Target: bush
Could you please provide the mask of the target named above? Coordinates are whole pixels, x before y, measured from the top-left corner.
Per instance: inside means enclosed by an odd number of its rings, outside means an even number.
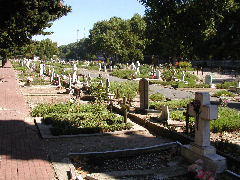
[[[229,97],[233,97],[236,95],[234,93],[229,91],[223,90],[217,92],[213,95],[216,97],[224,96]]]
[[[179,68],[191,68],[192,66],[191,62],[183,61],[179,61],[181,62],[176,63],[176,67]]]
[[[186,111],[182,111],[176,110],[178,111],[170,111],[169,114],[169,118],[173,120],[181,121],[185,121],[186,120],[186,116],[185,116],[182,114]],[[194,117],[190,117],[189,120],[189,122],[193,123],[194,121]]]
[[[132,70],[126,69],[118,69],[120,70],[116,70],[110,73],[111,76],[115,76],[123,79],[130,79],[132,74],[136,71]]]
[[[232,86],[237,87],[237,82],[235,81],[231,82],[227,82],[221,83],[216,84],[216,88],[219,89],[229,89],[231,85]]]
[[[239,129],[240,127],[240,115],[237,110],[226,107],[219,107],[218,110],[218,119],[213,121],[211,121],[210,127],[212,132],[222,132],[226,131],[231,132]]]
[[[150,109],[156,109],[160,110],[162,105],[168,106],[170,110],[171,109],[174,109],[186,107],[193,99],[183,99],[179,100],[175,100],[164,102],[150,102]]]
[[[163,94],[159,93],[154,93],[156,94],[151,94],[149,98],[150,100],[155,101],[164,101],[165,100],[165,96]]]

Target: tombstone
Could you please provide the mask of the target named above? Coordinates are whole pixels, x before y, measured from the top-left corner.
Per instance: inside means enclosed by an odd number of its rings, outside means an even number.
[[[54,71],[52,71],[50,77],[50,82],[53,82],[54,76]]]
[[[143,78],[139,81],[139,85],[140,101],[140,108],[143,109],[149,109],[149,82],[144,78]]]
[[[27,60],[26,62],[26,66],[29,70],[30,68],[30,60]]]
[[[107,72],[107,69],[105,65],[104,66],[104,72]]]
[[[223,157],[216,154],[216,149],[212,146],[210,144],[210,121],[212,120],[216,120],[218,117],[218,112],[217,105],[211,105],[210,102],[210,96],[208,92],[196,92],[195,95],[195,101],[189,104],[189,116],[191,116],[195,117],[195,137],[194,142],[189,145],[185,145],[181,147],[181,152],[184,157],[190,162],[194,162],[199,159],[203,160],[203,168],[209,171],[217,172],[218,173],[223,172],[226,168],[226,159]]]
[[[99,63],[99,71],[101,71],[101,63]]]
[[[184,82],[185,80],[185,74],[183,70],[181,73],[182,77],[181,81]]]
[[[73,66],[73,73],[72,78],[72,82],[75,83],[77,82],[77,66],[75,63]]]
[[[133,62],[130,66],[131,71],[132,70],[135,70],[136,68],[135,64]]]
[[[169,119],[169,110],[168,106],[163,105],[161,108],[162,108],[162,114],[161,112],[160,120],[168,121]]]
[[[138,60],[136,63],[136,68],[139,68],[140,66],[140,64]]]
[[[212,76],[210,75],[206,75],[205,78],[205,84],[211,85],[210,86],[211,88],[212,84]]]
[[[106,80],[106,88],[108,89],[110,86],[110,82],[108,77]]]
[[[61,87],[61,78],[62,77],[58,76],[58,87]]]
[[[113,70],[112,66],[110,66],[109,69],[110,72],[114,71]]]
[[[69,88],[71,91],[72,87],[71,75],[69,73]]]
[[[44,64],[40,64],[40,76],[42,76],[44,72],[43,65]]]
[[[238,78],[240,77],[236,78],[237,82],[237,88],[240,88],[240,78]]]
[[[156,79],[160,79],[160,76],[161,74],[159,70],[156,70]]]

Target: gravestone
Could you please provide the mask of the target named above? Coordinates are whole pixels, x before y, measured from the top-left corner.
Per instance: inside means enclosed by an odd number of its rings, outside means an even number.
[[[149,84],[148,80],[147,80],[144,78],[143,78],[139,81],[139,85],[140,101],[140,108],[143,109],[149,109]]]
[[[99,71],[101,71],[101,63],[99,63]]]
[[[163,105],[161,108],[162,108],[162,112],[160,118],[160,120],[168,121],[169,119],[169,111],[168,106]]]
[[[113,70],[112,66],[110,66],[109,69],[110,72],[114,71]]]
[[[61,78],[62,77],[58,76],[58,87],[61,87]]]
[[[183,70],[181,74],[182,76],[182,77],[181,81],[184,82],[185,80],[185,74]]]
[[[219,173],[224,171],[226,168],[226,159],[223,157],[216,154],[216,149],[212,146],[210,144],[210,121],[212,120],[216,120],[218,117],[218,112],[217,105],[211,105],[210,102],[210,96],[208,92],[196,92],[195,95],[195,101],[189,104],[189,116],[191,116],[195,117],[195,137],[194,142],[189,145],[186,145],[182,146],[181,152],[184,157],[189,161],[191,162],[195,162],[196,160],[201,159],[204,161],[203,166],[203,168],[209,171],[215,171]]]
[[[40,64],[40,75],[41,77],[44,73],[44,69],[43,64]]]
[[[210,75],[206,75],[205,78],[205,84],[207,84],[211,86],[212,86],[212,76]]]
[[[76,83],[77,79],[77,65],[75,64],[73,65],[73,69],[72,82],[75,83]]]
[[[104,67],[104,72],[107,72],[107,68],[105,64]]]
[[[107,78],[106,81],[106,92],[108,93],[109,92],[110,84],[109,78]]]
[[[160,79],[160,76],[161,74],[159,70],[156,70],[156,79]]]

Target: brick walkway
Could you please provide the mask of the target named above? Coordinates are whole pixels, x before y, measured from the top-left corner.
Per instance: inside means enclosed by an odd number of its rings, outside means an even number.
[[[46,153],[44,151],[43,144],[34,125],[28,123],[23,120],[28,114],[28,106],[25,104],[24,99],[20,91],[16,78],[15,73],[10,63],[11,62],[7,62],[4,68],[0,68],[0,180],[49,180],[54,179],[53,171],[51,166],[46,157]]]

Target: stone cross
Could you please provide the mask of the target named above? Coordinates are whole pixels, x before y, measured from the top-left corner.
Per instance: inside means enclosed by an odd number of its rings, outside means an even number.
[[[149,84],[148,80],[147,80],[144,78],[143,78],[139,81],[139,85],[140,101],[140,108],[143,109],[149,109]]]
[[[73,73],[72,80],[74,84],[77,80],[77,65],[75,63],[73,66]]]
[[[216,149],[212,146],[210,144],[210,121],[213,120],[217,119],[218,115],[217,105],[211,105],[210,102],[210,96],[208,92],[196,92],[195,95],[195,101],[194,101],[188,105],[189,109],[188,108],[189,116],[191,116],[195,117],[195,138],[194,142],[189,145],[183,145],[181,148],[181,153],[188,161],[192,163],[199,159],[203,160],[203,164],[202,165],[205,170],[220,173],[225,171],[227,167],[226,160],[225,158],[217,154],[216,153]]]
[[[216,120],[218,117],[218,112],[217,105],[211,105],[210,102],[210,96],[208,92],[196,92],[195,97],[195,101],[189,105],[189,115],[195,117],[195,139],[194,143],[196,146],[194,147],[199,147],[199,149],[195,148],[193,148],[201,154],[201,155],[205,155],[210,153],[215,153],[215,148],[213,148],[210,144],[210,121],[212,120]]]

